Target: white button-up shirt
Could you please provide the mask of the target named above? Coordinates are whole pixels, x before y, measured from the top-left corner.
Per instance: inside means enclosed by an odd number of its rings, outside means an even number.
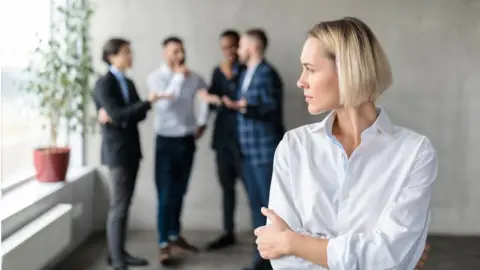
[[[430,217],[430,203],[433,183],[437,175],[437,162],[435,150],[426,137],[407,129],[393,125],[383,110],[378,108],[379,115],[375,123],[361,134],[361,143],[348,158],[341,145],[331,133],[335,112],[330,113],[321,123],[303,126],[287,132],[276,150],[269,206],[297,232],[328,239],[327,254],[329,270],[376,270],[389,269],[408,270],[413,269],[421,256],[425,245]],[[271,261],[273,269],[325,269],[320,266],[294,256],[285,256]]]
[[[154,71],[148,76],[147,85],[150,91],[154,91],[163,94],[169,94],[173,95],[173,99],[159,100],[154,105],[155,114],[154,123],[154,130],[159,135],[170,137],[180,137],[194,134],[198,126],[202,126],[206,124],[208,119],[208,104],[197,97],[197,90],[208,87],[202,77],[194,72],[190,72],[187,77],[180,73],[175,73],[164,63],[160,68]]]
[[[246,92],[248,89],[252,79],[258,66],[258,63],[257,65],[249,67],[248,66],[245,72],[245,75],[243,79],[241,87],[242,93]]]

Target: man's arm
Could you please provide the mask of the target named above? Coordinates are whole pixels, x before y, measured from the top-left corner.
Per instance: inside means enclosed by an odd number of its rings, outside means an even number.
[[[132,81],[128,79],[128,82],[131,88],[130,88],[132,92],[132,100],[133,102],[137,102],[140,101],[140,97],[139,96],[135,85]],[[146,119],[147,114],[148,110],[144,110],[146,111],[142,111],[137,114],[134,120],[138,123]]]
[[[114,123],[129,123],[138,119],[141,115],[146,113],[151,107],[151,103],[148,101],[142,101],[138,100],[135,102],[130,103],[125,106],[118,103],[116,99],[112,95],[112,90],[113,86],[111,81],[102,79],[95,84],[93,95],[97,105],[105,109],[107,113],[110,117]]]
[[[158,70],[153,72],[148,76],[147,81],[147,86],[150,93],[156,93],[163,96],[168,97],[161,100],[156,103],[156,108],[159,109],[164,110],[166,109],[177,100],[180,94],[181,88],[185,79],[185,75],[180,72],[175,73],[171,78],[167,78]]]
[[[204,95],[203,99],[209,103],[209,110],[214,111],[218,109],[222,104],[221,103],[221,97],[223,94],[218,83],[218,72],[220,72],[218,68],[215,68],[212,73],[211,81],[211,85],[208,89],[208,96]],[[215,101],[214,100],[213,96],[214,98],[215,96]]]
[[[288,134],[286,134],[278,146],[276,150],[274,159],[272,179],[269,198],[269,209],[274,211],[288,224],[291,229],[300,234],[309,234],[303,230],[300,215],[295,206],[292,192],[288,164],[289,153],[288,148]],[[290,255],[275,259],[270,260],[273,269],[325,269],[317,265],[315,265],[309,261],[295,256]],[[272,222],[267,218],[267,225]]]
[[[195,97],[196,99],[196,102],[198,105],[197,125],[200,127],[203,127],[207,125],[208,120],[210,111],[209,108],[209,104],[201,98],[197,98],[198,97],[198,93],[199,91],[203,91],[209,87],[207,85],[203,78],[199,77],[199,82],[196,90],[197,94]]]
[[[437,174],[437,161],[435,151],[427,140],[418,155],[415,164],[410,173],[409,180],[398,198],[389,206],[387,211],[381,216],[375,228],[370,231],[362,233],[347,233],[328,240],[314,238],[293,233],[290,238],[291,247],[288,254],[292,254],[333,270],[356,269],[414,269],[416,261],[420,260],[421,252],[425,244],[429,220],[429,207],[433,183]]]
[[[244,108],[240,110],[246,117],[257,118],[263,118],[271,113],[275,113],[279,110],[283,88],[282,82],[279,76],[274,69],[267,69],[260,74],[263,88],[258,90],[258,96],[253,99],[249,99],[245,100]]]

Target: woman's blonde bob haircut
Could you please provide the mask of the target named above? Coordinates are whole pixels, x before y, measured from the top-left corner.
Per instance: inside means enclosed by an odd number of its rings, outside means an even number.
[[[379,42],[369,27],[362,21],[356,18],[350,17],[346,17],[339,20],[327,21],[316,24],[308,33],[308,36],[318,39],[323,45],[329,58],[335,63],[339,84],[340,105],[347,107],[354,107],[366,102],[375,101],[392,83],[392,75],[389,62]]]

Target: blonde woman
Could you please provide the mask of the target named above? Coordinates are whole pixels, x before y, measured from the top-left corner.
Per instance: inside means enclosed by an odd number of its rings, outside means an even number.
[[[388,118],[386,111],[375,106],[375,101],[392,83],[391,69],[387,58],[378,40],[366,24],[355,18],[345,18],[338,20],[319,23],[310,30],[301,55],[302,73],[297,85],[303,89],[309,112],[315,114],[329,110],[333,110],[322,122],[300,127],[290,131],[286,134],[276,150],[270,195],[269,208],[261,211],[268,219],[267,225],[255,230],[258,248],[263,258],[270,259],[274,269],[320,269],[349,270],[414,269],[421,258],[425,245],[430,217],[430,204],[432,187],[437,175],[437,160],[435,151],[430,141],[424,136],[408,129],[394,125]]]

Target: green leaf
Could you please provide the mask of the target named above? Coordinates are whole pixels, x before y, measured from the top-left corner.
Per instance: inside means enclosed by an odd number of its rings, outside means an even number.
[[[26,95],[35,96],[35,103],[41,114],[47,116],[51,125],[55,126],[59,119],[70,119],[73,124],[67,126],[69,130],[89,130],[83,125],[89,125],[83,118],[87,104],[90,100],[89,96],[92,88],[91,78],[97,74],[93,66],[92,53],[89,43],[90,39],[89,27],[93,11],[90,7],[89,1],[73,0],[64,7],[58,6],[54,17],[59,19],[51,24],[52,38],[46,41],[39,39],[32,53],[31,64],[25,69],[26,81],[21,89]]]

